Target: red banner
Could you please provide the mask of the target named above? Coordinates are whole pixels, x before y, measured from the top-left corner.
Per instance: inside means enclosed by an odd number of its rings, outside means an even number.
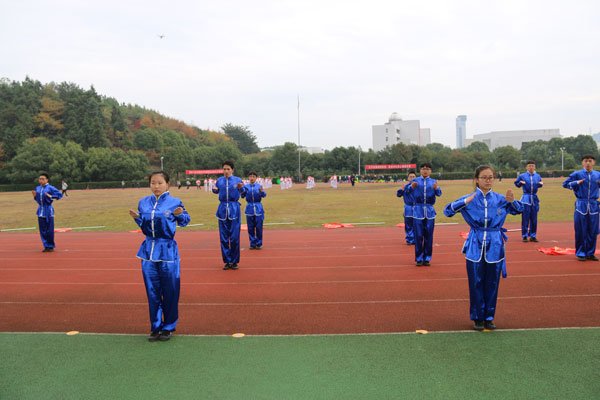
[[[365,165],[365,169],[367,170],[386,169],[384,170],[391,169],[405,169],[416,168],[416,164],[389,164],[385,165]]]
[[[223,173],[223,169],[213,169],[209,170],[186,170],[186,175],[193,175],[212,174],[221,174]]]

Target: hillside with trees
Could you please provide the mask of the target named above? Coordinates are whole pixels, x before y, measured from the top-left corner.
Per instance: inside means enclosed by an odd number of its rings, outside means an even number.
[[[248,127],[224,123],[220,132],[200,129],[141,106],[121,103],[116,99],[97,93],[93,86],[86,90],[72,83],[43,83],[27,78],[22,82],[0,79],[0,183],[33,183],[41,171],[48,172],[54,181],[82,182],[125,181],[141,180],[153,169],[160,168],[162,156],[165,169],[174,176],[182,177],[186,169],[218,169],[223,160],[230,159],[236,163],[236,174],[243,176],[252,170],[263,176],[298,176],[298,146],[293,143],[284,143],[267,152],[261,152],[257,143],[258,138]],[[350,174],[358,172],[359,158],[360,165],[432,162],[435,171],[450,177],[468,176],[478,165],[489,164],[505,171],[523,170],[525,160],[535,160],[540,170],[560,170],[564,158],[565,170],[577,168],[582,154],[591,153],[598,157],[598,148],[592,136],[579,136],[524,143],[522,150],[507,146],[490,151],[484,143],[476,142],[463,149],[455,149],[436,143],[421,147],[398,143],[378,152],[360,150],[356,147],[337,147],[322,154],[300,153],[301,174],[321,178],[334,174]]]

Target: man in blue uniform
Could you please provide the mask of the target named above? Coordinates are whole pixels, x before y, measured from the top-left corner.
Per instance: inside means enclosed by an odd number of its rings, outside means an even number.
[[[32,191],[33,198],[39,205],[37,212],[40,235],[44,247],[43,252],[53,252],[55,247],[54,236],[54,209],[51,202],[62,198],[62,193],[56,188],[48,183],[50,177],[45,173],[41,173],[38,179],[40,186],[36,187],[36,189]]]
[[[256,172],[250,172],[248,178],[250,182],[244,186],[245,191],[240,195],[246,198],[247,204],[245,210],[250,246],[250,250],[260,249],[262,246],[263,228],[264,216],[264,209],[261,202],[262,198],[266,197],[266,193],[261,185],[256,183],[257,177]]]
[[[408,175],[408,182],[405,186],[398,189],[397,193],[397,197],[404,197],[404,201],[405,205],[403,214],[404,218],[406,241],[407,245],[415,245],[414,227],[413,218],[413,208],[415,203],[414,194],[414,190],[409,193],[406,192],[407,188],[412,180],[416,178],[416,174],[411,171]]]
[[[430,163],[426,162],[420,165],[420,169],[421,177],[416,178],[411,181],[410,185],[406,187],[405,194],[413,194],[415,200],[415,204],[413,208],[413,217],[415,236],[415,256],[416,266],[430,266],[430,262],[432,255],[433,237],[436,213],[434,207],[436,196],[441,196],[442,192],[438,185],[436,180],[430,177],[432,171],[432,167]]]
[[[599,208],[598,203],[600,179],[600,172],[594,170],[595,160],[594,155],[583,155],[581,163],[584,169],[572,173],[563,183],[563,187],[572,190],[576,197],[574,219],[576,256],[579,261],[584,261],[588,260],[599,261],[595,255],[597,236],[599,232]]]
[[[240,224],[241,212],[240,203],[238,202],[241,193],[245,193],[245,188],[241,179],[233,175],[234,169],[234,165],[232,161],[226,161],[222,164],[224,176],[220,177],[213,188],[213,193],[218,194],[220,203],[218,207],[216,215],[219,220],[219,229],[221,245],[222,259],[225,264],[223,268],[225,270],[230,269],[237,270],[240,257],[240,234],[241,222]]]
[[[520,201],[524,207],[522,215],[522,242],[527,242],[528,235],[531,242],[539,242],[536,236],[537,226],[537,215],[539,211],[539,200],[537,194],[538,189],[543,186],[543,183],[540,175],[535,171],[536,166],[535,161],[529,160],[526,165],[527,172],[519,175],[514,182],[515,187],[523,189],[523,194]]]

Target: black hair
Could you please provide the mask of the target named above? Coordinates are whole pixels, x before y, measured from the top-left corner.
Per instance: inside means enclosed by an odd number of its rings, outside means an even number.
[[[151,182],[151,178],[155,175],[162,175],[166,183],[170,183],[170,179],[168,173],[162,170],[157,170],[159,171],[155,171],[150,174],[148,179],[149,183]]]
[[[475,185],[478,189],[479,186],[477,181],[479,177],[481,172],[487,169],[489,169],[491,170],[493,175],[495,175],[495,171],[494,168],[488,165],[481,165],[475,169],[474,179]]]
[[[595,157],[591,154],[586,154],[582,156],[581,161],[585,160],[586,159],[591,159],[595,160]]]
[[[40,173],[39,176],[45,176],[47,180],[48,179],[49,181],[49,175],[47,173],[43,172],[44,173]]]
[[[422,169],[424,167],[428,167],[426,168],[432,169],[432,167],[431,163],[427,162],[424,162],[420,164],[419,169]]]
[[[230,166],[232,168],[230,169],[234,169],[234,165],[233,161],[227,160],[222,163],[222,167],[224,167],[226,165]]]
[[[253,175],[256,177],[258,176],[256,172],[254,171],[250,171],[248,174],[248,176]]]
[[[527,162],[526,160],[526,165],[527,165],[531,164],[536,165],[536,162],[532,160],[528,160]]]
[[[410,174],[414,174],[416,177],[416,172],[411,170],[410,170],[407,175],[407,178]]]

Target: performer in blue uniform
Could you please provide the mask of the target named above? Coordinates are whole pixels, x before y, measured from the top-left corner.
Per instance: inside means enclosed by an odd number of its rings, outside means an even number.
[[[592,155],[584,155],[581,162],[583,169],[572,173],[563,183],[563,187],[572,190],[576,197],[574,219],[576,256],[579,261],[584,261],[588,260],[599,261],[595,255],[597,236],[599,232],[599,208],[598,204],[600,177],[600,172],[593,169],[595,162],[595,157]]]
[[[500,275],[506,278],[505,255],[505,247],[504,243],[507,239],[503,227],[507,214],[517,215],[524,209],[519,201],[515,201],[513,192],[509,189],[505,196],[492,191],[494,171],[490,166],[481,166],[476,169],[474,178],[476,185],[476,191],[446,205],[444,212],[446,216],[451,217],[460,212],[471,229],[461,252],[466,255],[466,264],[469,284],[470,304],[470,317],[474,322],[474,330],[493,329],[497,328],[493,322],[495,315]]]
[[[414,229],[413,216],[413,209],[415,202],[414,195],[415,191],[410,191],[410,193],[407,193],[407,187],[409,187],[412,180],[416,178],[416,174],[411,171],[408,175],[408,183],[402,187],[397,191],[397,197],[404,197],[404,203],[405,203],[403,215],[404,217],[405,231],[406,241],[407,245],[414,245],[415,243]]]
[[[242,198],[246,197],[247,204],[245,210],[250,245],[250,249],[254,250],[262,248],[264,213],[264,209],[261,202],[262,198],[266,197],[266,193],[261,185],[256,183],[257,176],[256,172],[251,172],[247,175],[250,182],[244,186],[244,192],[241,193]]]
[[[38,220],[39,230],[42,242],[44,247],[43,252],[53,252],[55,247],[54,236],[54,209],[51,203],[55,200],[58,200],[62,198],[62,193],[56,188],[48,183],[49,179],[49,175],[45,173],[41,173],[38,179],[40,186],[37,186],[32,192],[33,197],[39,206],[36,213]]]
[[[216,215],[219,220],[219,228],[222,258],[225,264],[223,268],[225,270],[230,269],[237,270],[240,257],[240,246],[241,210],[239,200],[241,193],[245,193],[245,188],[241,179],[233,175],[234,169],[234,165],[232,161],[226,161],[222,164],[224,176],[220,177],[213,188],[213,193],[218,194],[220,203],[218,207]]]
[[[178,305],[180,293],[180,261],[177,243],[174,239],[177,226],[186,226],[191,220],[180,199],[170,196],[169,190],[169,175],[163,171],[156,171],[149,176],[150,188],[153,194],[143,198],[139,202],[137,212],[130,209],[129,213],[140,227],[146,237],[136,256],[141,259],[142,272],[147,294],[151,327],[151,333],[148,338],[149,341],[165,341],[170,339],[171,332],[175,331],[178,320]]]
[[[405,190],[405,195],[412,195],[415,200],[415,204],[413,208],[413,218],[415,237],[415,260],[417,266],[430,266],[430,262],[432,255],[433,237],[436,213],[434,207],[436,196],[441,196],[442,192],[438,186],[436,180],[430,177],[432,170],[431,164],[427,162],[420,164],[420,170],[421,176],[412,180],[410,184]]]
[[[531,242],[539,242],[536,236],[537,228],[537,215],[539,211],[539,200],[537,194],[538,189],[543,186],[542,177],[535,171],[536,167],[535,161],[529,160],[526,165],[527,172],[519,175],[513,184],[518,188],[523,188],[523,194],[520,201],[523,205],[522,222],[522,242],[527,242],[528,235]]]

